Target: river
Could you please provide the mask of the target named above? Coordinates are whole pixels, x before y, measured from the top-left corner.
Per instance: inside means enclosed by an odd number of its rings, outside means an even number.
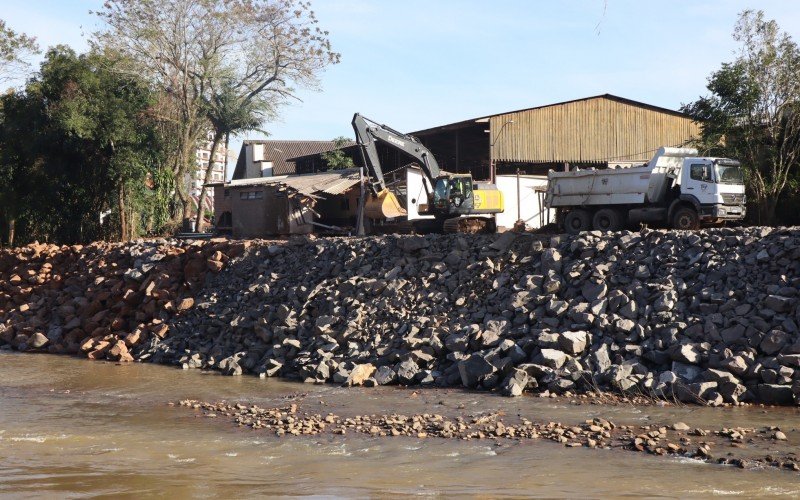
[[[658,407],[572,405],[565,401],[526,397],[512,399],[453,390],[368,389],[310,385],[250,377],[232,377],[144,364],[117,365],[58,356],[22,354],[0,351],[0,495],[7,497],[155,496],[212,498],[263,495],[364,496],[426,495],[596,497],[639,495],[673,497],[800,495],[800,475],[772,469],[744,470],[686,459],[657,457],[617,450],[569,449],[550,441],[506,442],[331,435],[284,437],[237,427],[224,418],[201,418],[193,410],[167,404],[183,399],[244,401],[264,406],[285,404],[287,396],[302,399],[319,411],[322,407],[340,413],[414,412],[440,409],[496,410],[533,419],[580,423],[597,415],[627,424],[684,422],[712,427],[781,425],[793,444],[799,439],[800,413],[797,409]]]

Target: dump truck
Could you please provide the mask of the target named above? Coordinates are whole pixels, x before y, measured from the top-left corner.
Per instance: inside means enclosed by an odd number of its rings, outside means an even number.
[[[493,215],[504,211],[503,195],[494,184],[487,182],[476,182],[470,174],[455,174],[442,171],[434,155],[416,138],[369,119],[356,112],[352,124],[364,164],[370,172],[372,193],[366,204],[366,214],[372,219],[403,217],[407,212],[387,186],[376,143],[381,143],[414,160],[423,173],[432,189],[425,184],[427,203],[420,205],[420,215],[434,215],[434,221],[423,220],[415,222],[415,228],[421,232],[494,232],[496,228]]]
[[[699,157],[696,148],[661,147],[649,162],[643,165],[625,168],[587,169],[562,172],[549,171],[545,198],[545,207],[556,210],[558,221],[569,234],[589,230],[615,231],[640,223],[664,224],[676,229],[687,230],[709,225],[742,220],[746,214],[745,188],[740,163],[735,160],[725,158]]]

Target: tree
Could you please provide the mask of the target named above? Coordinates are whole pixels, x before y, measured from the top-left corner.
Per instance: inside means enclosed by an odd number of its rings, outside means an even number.
[[[256,130],[259,126],[266,111],[258,108],[260,102],[248,100],[237,94],[236,89],[228,82],[224,82],[220,90],[214,93],[211,98],[206,104],[206,115],[213,128],[213,136],[209,158],[209,164],[205,174],[198,201],[198,208],[195,223],[195,232],[203,232],[204,208],[207,192],[207,184],[212,181],[213,164],[217,149],[224,136],[226,143],[226,152],[230,135],[239,133],[249,130]]]
[[[8,27],[4,20],[0,19],[0,84],[7,83],[17,77],[27,66],[27,57],[38,52],[38,47],[34,38],[14,31]],[[7,165],[0,163],[0,218],[4,223],[0,235],[5,232],[7,241],[13,246],[16,230],[16,222],[21,209],[19,197],[21,185],[31,177],[19,178],[19,171]],[[4,125],[4,110],[0,102],[0,128]],[[16,181],[14,189],[3,189]]]
[[[120,52],[136,63],[129,70],[143,73],[173,101],[176,112],[172,117],[176,134],[173,172],[185,220],[191,214],[191,205],[185,178],[195,169],[195,148],[209,127],[206,104],[214,99],[212,94],[225,80],[247,106],[252,101],[266,103],[256,109],[269,109],[293,96],[292,85],[316,87],[318,74],[326,65],[338,62],[340,55],[332,51],[326,32],[317,27],[318,22],[308,2],[300,0],[107,0],[98,14],[108,27],[95,35],[95,44]]]
[[[138,233],[137,225],[149,208],[140,199],[147,194],[146,181],[156,168],[159,153],[154,147],[154,126],[149,114],[155,98],[143,80],[114,71],[117,60],[98,53],[79,55],[67,47],[59,46],[49,50],[38,74],[28,82],[23,92],[6,95],[3,101],[3,121],[0,130],[0,166],[9,175],[0,177],[0,186],[5,212],[22,216],[26,227],[24,240],[39,239],[70,243],[109,237],[127,239]],[[110,214],[105,223],[100,218],[103,213]]]
[[[27,67],[27,57],[39,52],[38,46],[35,39],[24,34],[15,32],[6,25],[5,21],[0,18],[0,84],[15,78],[19,72]]]
[[[736,59],[730,63],[724,63],[720,69],[712,74],[707,87],[711,94],[682,107],[700,122],[702,131],[700,146],[710,154],[733,157],[742,160],[749,195],[757,205],[757,223],[770,224],[774,220],[778,198],[784,190],[793,171],[797,169],[800,158],[800,49],[790,36],[781,30],[775,20],[766,20],[762,11],[745,10],[740,15],[732,37],[741,44]]]
[[[324,152],[320,155],[326,163],[328,170],[336,170],[352,168],[355,166],[352,157],[347,156],[342,149],[353,141],[345,137],[338,137],[333,139],[334,145],[334,149],[330,151]]]

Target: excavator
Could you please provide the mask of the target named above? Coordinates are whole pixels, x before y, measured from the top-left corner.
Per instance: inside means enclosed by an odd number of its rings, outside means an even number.
[[[486,182],[475,182],[470,174],[450,174],[441,170],[435,157],[418,139],[376,122],[356,113],[353,118],[352,124],[363,161],[370,174],[372,195],[365,205],[365,214],[372,219],[387,219],[407,216],[407,212],[395,195],[387,186],[375,143],[381,143],[413,158],[428,182],[423,182],[426,193],[427,203],[419,205],[419,215],[433,215],[433,220],[415,221],[415,228],[423,232],[432,231],[453,233],[458,232],[467,233],[494,232],[496,228],[493,214],[502,213],[504,209],[502,192],[493,184]]]

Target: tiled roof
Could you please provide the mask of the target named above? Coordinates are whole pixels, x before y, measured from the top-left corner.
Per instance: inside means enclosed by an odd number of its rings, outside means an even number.
[[[245,178],[246,146],[252,144],[264,144],[264,160],[273,162],[273,175],[284,175],[296,173],[295,163],[291,159],[333,150],[336,147],[334,141],[298,140],[244,140],[242,146],[232,179],[241,179]],[[353,144],[349,143],[345,146]]]

